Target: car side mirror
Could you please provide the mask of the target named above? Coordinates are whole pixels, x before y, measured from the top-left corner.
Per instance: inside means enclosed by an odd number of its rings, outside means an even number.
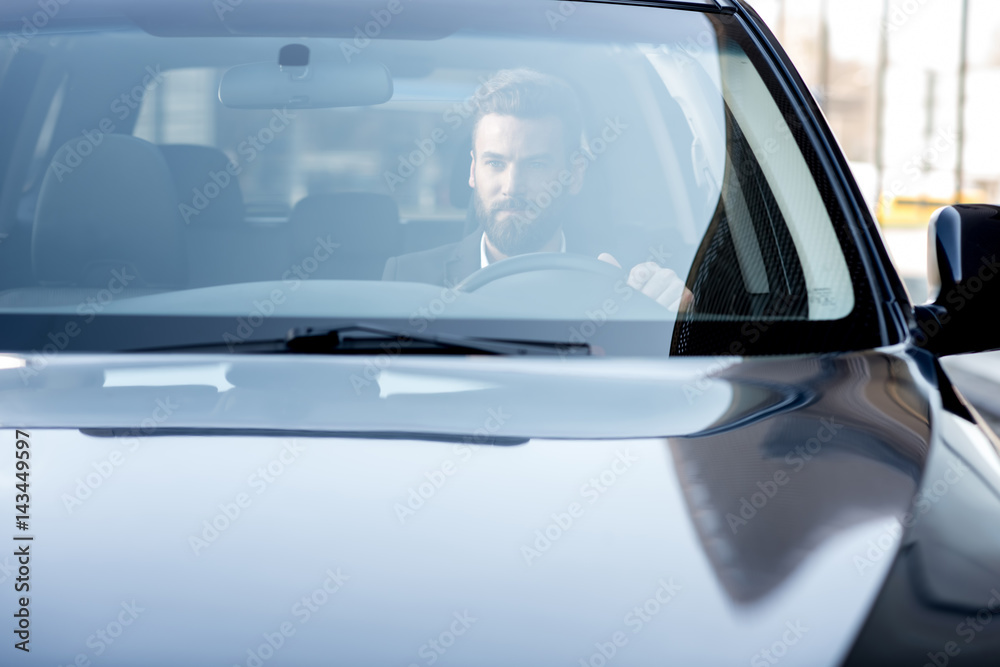
[[[931,302],[915,308],[915,327],[913,334],[917,345],[940,356],[1000,349],[1000,330],[995,329],[996,315],[1000,305],[1000,208],[986,205],[955,205],[940,209],[933,215],[929,225],[928,266],[928,285]]]

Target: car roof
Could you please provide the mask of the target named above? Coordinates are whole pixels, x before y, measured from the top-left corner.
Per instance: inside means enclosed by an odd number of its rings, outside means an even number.
[[[213,37],[248,36],[352,38],[354,27],[370,20],[370,12],[383,8],[387,0],[257,0],[252,3],[241,0],[89,0],[54,0],[41,9],[38,0],[4,0],[0,5],[0,33],[22,34],[26,30],[54,33],[100,30],[141,30],[160,37],[185,36]],[[461,29],[475,26],[489,30],[500,27],[510,17],[523,14],[510,11],[517,5],[530,12],[556,5],[545,0],[435,0],[409,6],[405,20],[395,21],[383,31],[382,39],[442,39]],[[582,0],[587,3],[628,5],[732,15],[738,8],[737,0]]]
[[[258,0],[251,5],[235,0],[217,0],[216,4],[200,0],[74,0],[70,2],[55,0],[44,8],[35,0],[5,0],[0,6],[0,32],[21,29],[24,20],[38,14],[46,15],[31,22],[37,27],[55,29],[76,24],[82,19],[126,20],[154,12],[182,13],[188,18],[201,16],[213,18],[218,27],[220,15],[216,6],[219,2],[246,10],[253,6],[253,10],[280,8],[289,14],[297,9],[314,11],[324,3],[314,0]],[[736,0],[582,0],[588,2],[615,4],[624,4],[730,13],[738,7]],[[342,0],[326,0],[330,7],[352,12],[366,10],[375,5],[385,4],[385,0],[355,0],[349,3]],[[487,4],[491,0],[439,0],[439,4],[451,4],[473,10],[478,3]],[[545,5],[547,0],[506,0],[505,4],[517,3]]]

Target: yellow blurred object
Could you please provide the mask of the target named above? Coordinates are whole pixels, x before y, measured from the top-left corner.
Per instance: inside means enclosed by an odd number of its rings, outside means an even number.
[[[877,212],[878,221],[882,227],[926,227],[932,215],[937,209],[955,204],[954,199],[943,199],[927,197],[902,197],[894,198],[887,196],[882,196]],[[959,203],[980,203],[986,201],[986,192],[979,190],[965,190],[961,195]]]

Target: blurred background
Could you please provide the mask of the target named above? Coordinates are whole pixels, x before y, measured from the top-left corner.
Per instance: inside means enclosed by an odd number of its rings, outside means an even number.
[[[819,101],[853,168],[857,179],[880,223],[895,260],[917,304],[925,300],[926,229],[930,215],[939,207],[958,202],[994,203],[1000,201],[1000,162],[997,158],[997,114],[1000,109],[1000,3],[996,0],[750,0],[776,34]]]
[[[996,156],[1000,142],[1000,0],[750,0],[775,33],[817,98],[853,167],[856,178],[879,221],[889,249],[915,303],[926,302],[926,274],[927,228],[930,216],[939,207],[959,202],[1000,203],[1000,160]],[[993,427],[1000,433],[1000,352],[947,357],[942,362],[953,381]]]

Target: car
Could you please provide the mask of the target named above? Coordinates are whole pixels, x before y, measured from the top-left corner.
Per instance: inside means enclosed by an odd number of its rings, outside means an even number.
[[[879,230],[821,111],[773,34],[745,0],[7,0],[0,8],[0,497],[10,540],[0,557],[5,665],[583,665],[995,665],[1000,654],[1000,545],[1000,442],[942,368],[942,357],[1000,349],[992,315],[1000,300],[1000,208],[988,205],[944,206],[931,219],[930,303],[914,305],[888,257]]]

